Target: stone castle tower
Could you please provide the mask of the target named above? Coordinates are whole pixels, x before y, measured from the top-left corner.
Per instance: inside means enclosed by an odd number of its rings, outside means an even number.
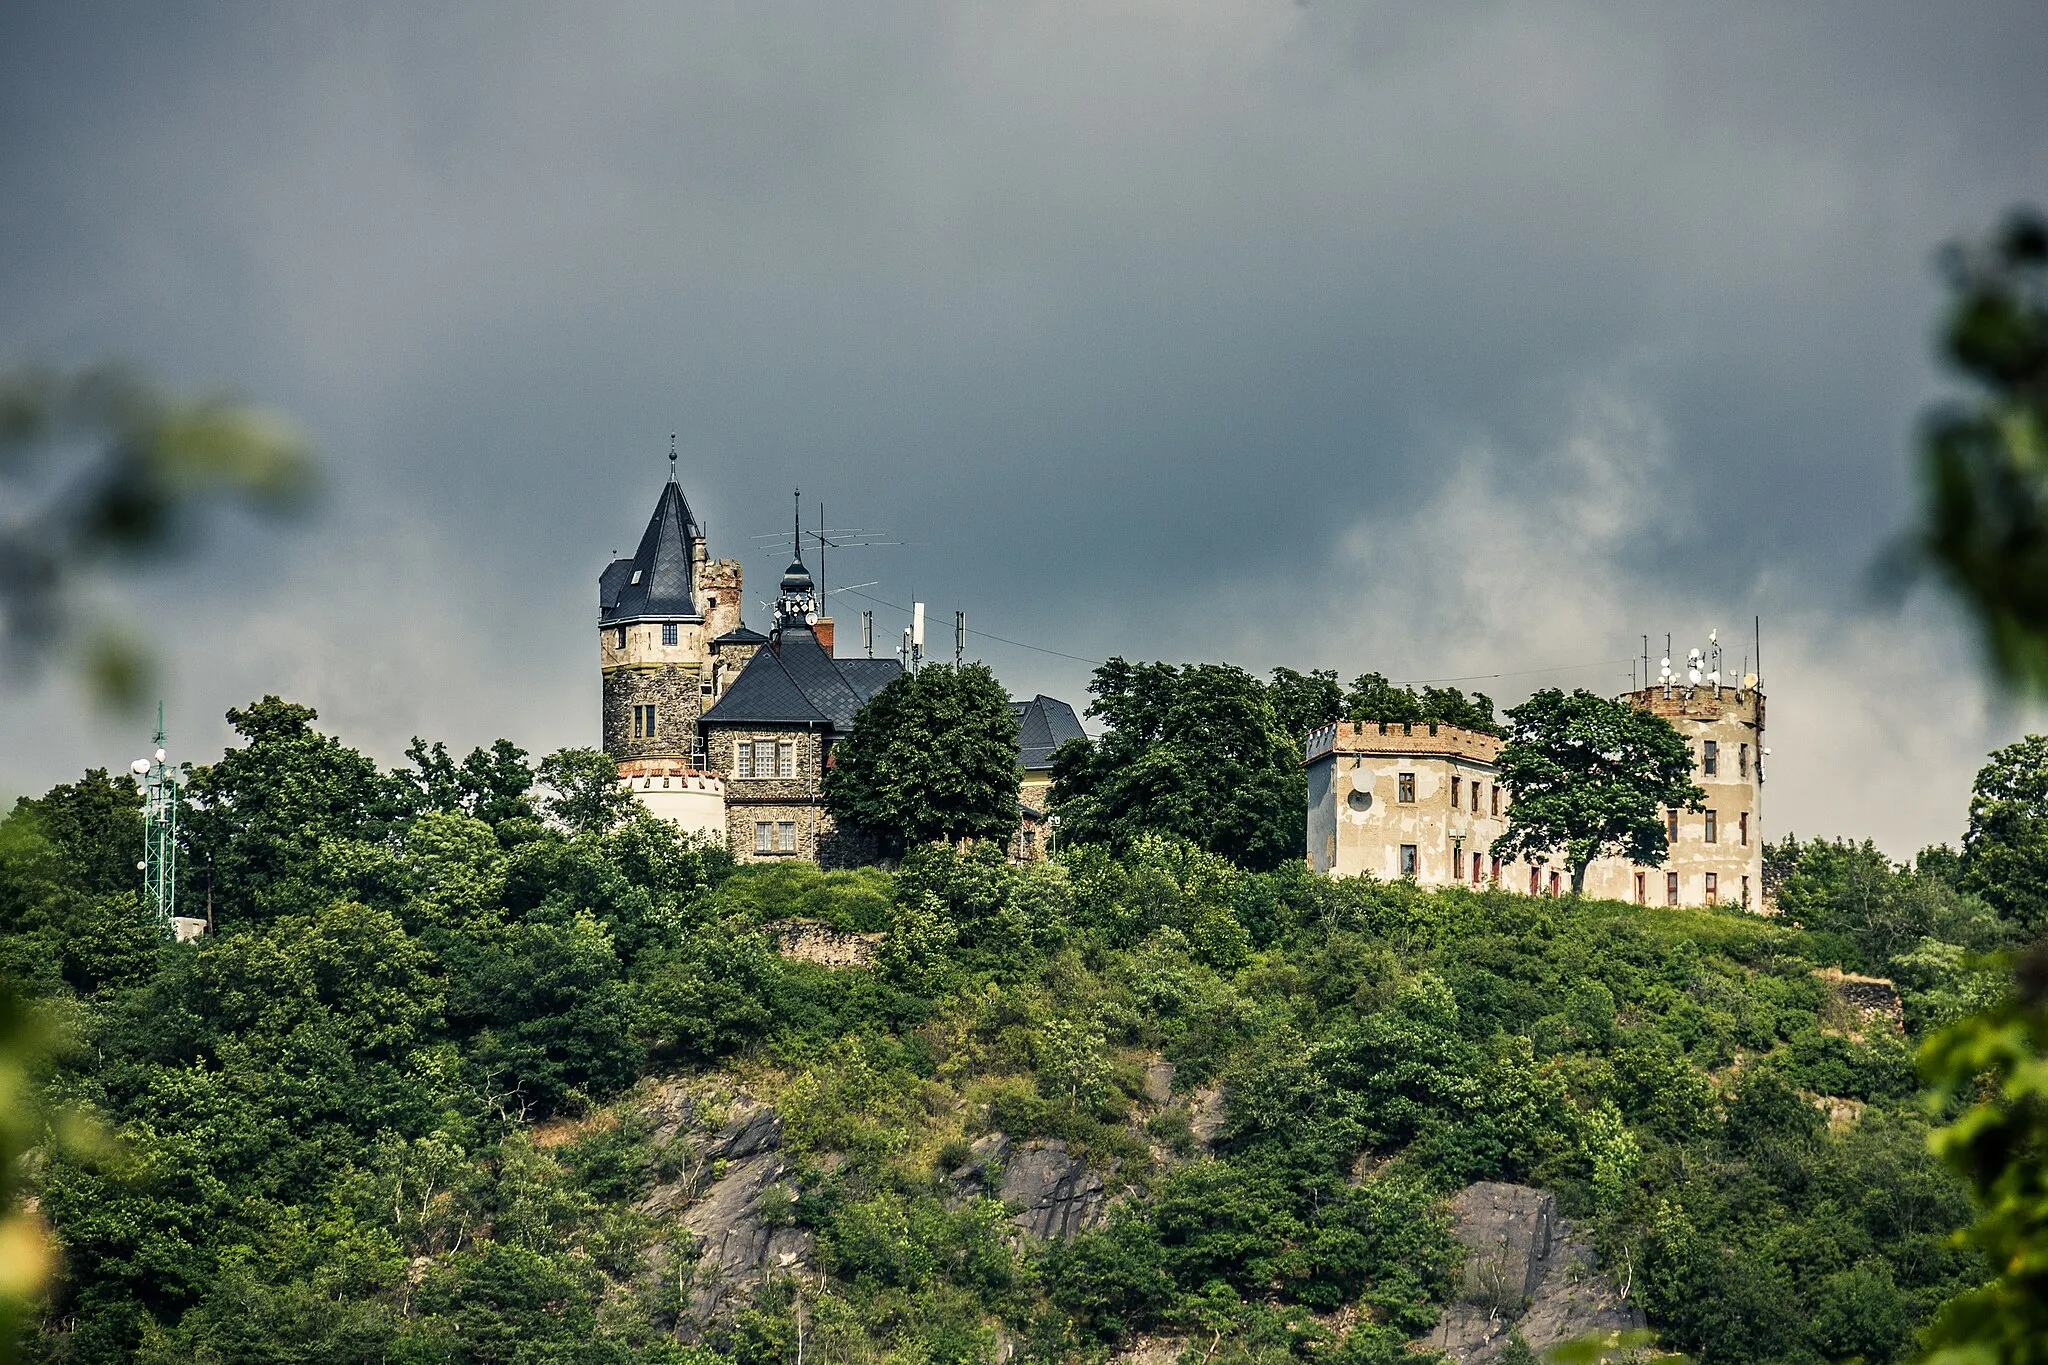
[[[667,760],[697,768],[705,766],[699,718],[743,659],[721,659],[721,654],[745,655],[761,637],[742,627],[742,571],[738,560],[710,560],[705,538],[676,479],[674,450],[670,453],[671,470],[635,554],[609,563],[599,579],[600,661],[603,683],[602,745],[622,765],[642,760]]]

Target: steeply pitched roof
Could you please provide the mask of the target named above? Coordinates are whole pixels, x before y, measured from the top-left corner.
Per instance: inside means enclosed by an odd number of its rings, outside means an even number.
[[[1018,721],[1019,764],[1028,769],[1048,767],[1052,753],[1062,742],[1087,737],[1072,707],[1066,702],[1040,694],[1027,702],[1011,701],[1011,708]]]
[[[612,561],[600,577],[600,624],[647,618],[700,619],[693,592],[692,549],[701,534],[678,483],[672,477],[663,489],[634,557]]]
[[[717,637],[712,641],[713,645],[763,644],[768,640],[767,636],[747,626],[743,622],[732,629]]]
[[[894,659],[833,659],[806,625],[784,627],[775,641],[756,651],[744,669],[702,719],[705,724],[828,725],[841,731],[850,728],[855,714],[869,697],[902,669]]]

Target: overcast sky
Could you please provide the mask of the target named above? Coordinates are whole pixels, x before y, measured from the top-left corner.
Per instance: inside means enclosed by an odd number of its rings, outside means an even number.
[[[295,414],[323,449],[329,492],[316,519],[286,533],[222,522],[198,558],[125,595],[130,616],[160,632],[174,749],[196,760],[219,754],[225,709],[272,691],[318,706],[324,727],[392,762],[415,732],[464,748],[505,734],[535,753],[598,739],[595,577],[643,528],[677,431],[685,488],[721,555],[743,558],[758,626],[798,484],[807,515],[908,543],[844,554],[827,575],[890,603],[926,600],[948,655],[951,620],[1053,653],[971,638],[1015,693],[1085,698],[1088,663],[1114,655],[1465,679],[1507,702],[1547,684],[1621,690],[1644,632],[1697,644],[1718,626],[1735,669],[1760,615],[1772,751],[1767,830],[1874,837],[1896,856],[1958,833],[1974,767],[2027,720],[1984,693],[1974,643],[1932,592],[1894,613],[1871,600],[1868,566],[1909,517],[1911,427],[1947,381],[1930,359],[1937,245],[2048,195],[2048,26],[2038,6],[1215,3],[363,5],[14,4],[0,8],[0,359],[128,357],[184,388],[227,387]],[[26,791],[138,753],[144,736],[92,717],[66,683],[0,692],[0,790]],[[886,644],[902,617],[842,593],[843,640],[870,606]]]

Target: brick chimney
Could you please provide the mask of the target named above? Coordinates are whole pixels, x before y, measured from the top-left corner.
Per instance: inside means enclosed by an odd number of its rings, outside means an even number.
[[[813,633],[828,655],[834,655],[835,626],[832,618],[821,616],[812,627]]]

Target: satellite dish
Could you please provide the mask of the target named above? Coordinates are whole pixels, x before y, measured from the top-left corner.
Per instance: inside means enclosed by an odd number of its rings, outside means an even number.
[[[167,756],[166,751],[161,748],[154,751],[154,757],[157,762],[164,762]]]
[[[815,625],[819,619],[818,614],[814,611],[807,611],[803,617],[807,625]]]
[[[1743,676],[1742,684],[1745,689],[1754,689],[1758,682],[1758,677],[1756,673],[1750,672]]]
[[[146,775],[151,767],[149,759],[139,758],[130,763],[131,771],[138,776]]]
[[[1374,777],[1372,771],[1357,767],[1350,772],[1348,780],[1352,791],[1362,794],[1369,795],[1372,789]]]
[[[1688,679],[1691,684],[1696,686],[1700,683],[1702,676],[1700,671],[1696,666],[1688,670]]]

